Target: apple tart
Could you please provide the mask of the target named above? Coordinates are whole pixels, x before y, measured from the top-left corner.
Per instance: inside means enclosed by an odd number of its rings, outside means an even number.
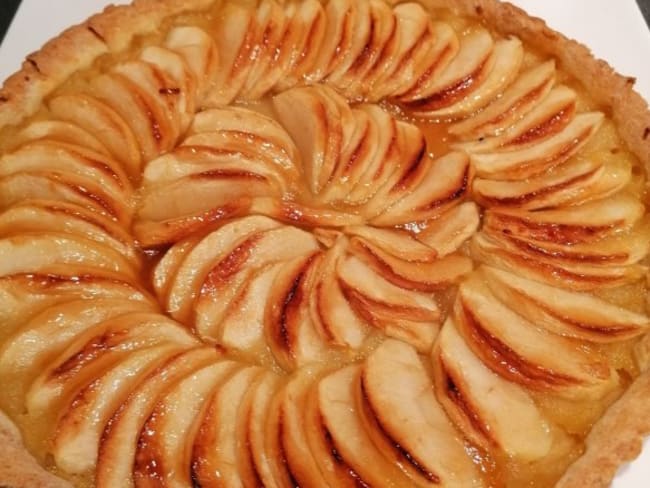
[[[650,163],[650,112],[632,85],[581,47],[510,5],[489,0],[429,0],[402,2],[375,0],[137,0],[130,6],[114,7],[69,30],[31,56],[0,92],[0,408],[2,412],[0,486],[338,487],[606,487],[621,464],[635,457],[650,426],[648,263],[650,222],[646,209],[647,168]]]

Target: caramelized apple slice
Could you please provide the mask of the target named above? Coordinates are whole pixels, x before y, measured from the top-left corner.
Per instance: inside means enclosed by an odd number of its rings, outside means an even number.
[[[436,219],[431,220],[421,227],[415,235],[416,239],[422,242],[436,251],[439,257],[443,257],[456,251],[475,233],[479,226],[480,222],[480,217],[478,208],[476,204],[472,202],[466,202],[451,208]]]
[[[461,285],[459,292],[459,310],[458,325],[472,349],[490,369],[504,378],[536,390],[549,391],[568,398],[599,398],[614,388],[618,381],[618,376],[599,354],[577,341],[555,335],[539,328],[514,312],[495,297],[487,286],[476,277]]]
[[[77,299],[97,300],[102,299],[114,299],[129,300],[154,303],[154,299],[136,281],[127,279],[123,275],[105,270],[90,270],[86,267],[75,265],[66,265],[62,266],[48,266],[36,272],[14,274],[0,278],[0,322],[4,325],[0,330],[0,340],[3,340],[43,310],[59,303]]]
[[[209,401],[202,416],[198,422],[198,428],[191,447],[191,462],[192,482],[201,486],[215,486],[221,483],[234,487],[244,487],[243,480],[238,470],[238,444],[242,441],[237,436],[237,428],[238,416],[246,412],[240,410],[246,393],[263,372],[259,367],[251,366],[236,371],[216,388],[212,397]]]
[[[628,162],[617,160],[603,164],[596,160],[579,158],[560,166],[551,174],[544,174],[522,181],[508,181],[477,178],[473,183],[473,191],[479,202],[486,206],[517,206],[522,209],[531,210],[578,204],[607,197],[614,194],[626,186],[632,178],[632,168]]]
[[[256,60],[254,52],[263,27],[258,25],[255,18],[255,10],[249,6],[232,3],[223,5],[214,26],[215,33],[214,35],[217,46],[228,46],[228,49],[219,49],[220,63],[211,89],[203,103],[210,107],[228,106],[237,96],[243,87],[250,71]]]
[[[483,137],[478,140],[459,144],[460,148],[470,152],[486,152],[498,149],[514,149],[536,143],[562,130],[574,117],[576,109],[576,92],[565,86],[558,86],[552,90],[537,106],[515,123],[498,135],[491,137]]]
[[[234,221],[207,235],[189,251],[175,273],[167,298],[166,308],[174,316],[186,320],[190,315],[191,302],[187,299],[196,296],[202,282],[212,267],[221,261],[230,262],[231,266],[245,264],[236,262],[234,258],[239,247],[255,236],[260,237],[263,232],[279,228],[279,223],[263,217],[250,217]],[[246,251],[250,251],[254,242],[250,242],[248,248],[240,249],[239,253],[243,258],[247,257]],[[230,261],[226,260],[230,254]],[[178,246],[184,246],[183,242]]]
[[[57,96],[49,101],[48,107],[53,116],[58,119],[69,122],[90,132],[101,142],[112,155],[124,165],[131,177],[135,178],[139,177],[142,158],[138,141],[127,121],[113,108],[109,104],[87,95],[75,94]]]
[[[277,414],[277,408],[272,408],[273,398],[279,386],[279,378],[275,375],[267,372],[252,390],[248,392],[248,409],[242,418],[243,422],[243,431],[239,431],[239,439],[246,439],[240,446],[240,456],[243,476],[249,475],[256,479],[264,486],[288,486],[289,480],[284,457],[277,452],[267,448],[267,443],[277,443],[279,437],[278,432],[279,424]]]
[[[431,79],[425,88],[419,89],[418,99],[410,101],[409,108],[419,115],[435,116],[440,115],[448,115],[454,111],[453,106],[465,99],[474,95],[481,83],[488,74],[495,69],[501,71],[504,67],[499,64],[495,66],[497,60],[493,54],[495,48],[493,39],[489,32],[483,29],[478,29],[466,35],[462,40],[459,51],[446,68],[437,76]],[[511,61],[517,65],[521,57],[516,55],[516,49],[509,49],[514,44],[504,44],[505,52],[512,57],[512,60],[505,59],[504,65]],[[449,113],[441,109],[448,108],[452,107]],[[459,111],[463,112],[462,104]],[[490,89],[488,85],[488,94]]]
[[[374,66],[380,63],[384,48],[394,34],[396,27],[396,20],[390,7],[384,1],[373,0],[369,1],[369,12],[370,30],[364,46],[355,53],[353,50],[348,51],[351,60],[345,70],[339,68],[336,73],[331,73],[326,82],[344,93],[351,99],[361,99],[366,97],[370,92],[372,88],[367,78]]]
[[[314,195],[318,195],[332,177],[341,162],[340,158],[343,146],[354,130],[353,114],[345,99],[329,88],[322,85],[298,88],[281,93],[273,98],[274,109],[278,119],[286,129],[296,143],[302,158],[302,164],[309,187]]]
[[[95,182],[70,173],[63,175],[48,171],[31,171],[27,172],[18,172],[0,179],[0,208],[6,208],[25,200],[40,199],[72,203],[88,209],[125,224],[131,220],[132,211],[129,207],[130,203],[122,198],[116,199]]]
[[[308,206],[276,198],[266,197],[258,197],[251,202],[250,209],[250,214],[264,215],[283,222],[289,225],[298,225],[302,227],[341,227],[364,224],[365,220],[362,215],[334,210],[328,207]]]
[[[172,486],[191,486],[192,464],[192,445],[209,402],[217,387],[241,367],[233,361],[223,360],[197,370],[174,385],[161,396],[146,420],[138,436],[133,465],[133,478],[136,486],[152,483],[160,479],[161,473],[165,473],[165,484]]]
[[[362,368],[361,379],[363,395],[370,414],[381,431],[373,433],[373,442],[383,438],[383,443],[390,445],[400,467],[418,486],[432,486],[441,485],[457,487],[471,486],[476,478],[475,466],[465,452],[463,441],[455,431],[435,398],[431,381],[414,349],[400,341],[386,340],[366,360]]]
[[[57,142],[89,149],[104,156],[110,156],[110,154],[102,142],[94,135],[86,129],[72,123],[59,120],[38,120],[33,122],[22,130],[12,139],[10,147],[12,150],[28,142],[37,141],[46,141]]]
[[[508,272],[484,266],[481,270],[486,277],[492,293],[504,303],[510,304],[517,313],[533,323],[537,324],[557,334],[600,343],[606,343],[628,339],[644,333],[650,326],[650,320],[647,316],[630,311],[588,294],[553,287],[537,281],[529,280]]]
[[[429,118],[448,118],[455,119],[467,117],[492,102],[516,78],[523,60],[524,54],[522,43],[516,37],[497,41],[490,57],[484,61],[485,66],[480,68],[482,73],[471,73],[470,78],[478,77],[478,86],[468,94],[462,90],[464,94],[459,98],[457,92],[459,85],[455,84],[452,88],[428,97],[429,103],[425,103],[424,112],[419,106],[416,112]],[[467,48],[465,43],[470,43],[469,39],[464,41],[456,59],[460,60]],[[463,86],[471,80],[466,77],[461,82]],[[431,110],[427,109],[433,100],[433,107],[441,107]],[[447,70],[455,69],[453,60]],[[442,77],[447,76],[447,71],[444,71]],[[416,107],[421,102],[416,102]],[[476,42],[473,38],[471,42]]]
[[[309,446],[305,431],[305,409],[308,392],[321,374],[308,368],[303,368],[298,374],[293,377],[280,393],[281,402],[279,411],[280,425],[280,443],[286,458],[288,468],[297,486],[313,487],[320,486],[329,486],[323,476],[319,466],[321,460],[315,458]]]
[[[80,299],[57,304],[39,313],[26,323],[12,336],[4,342],[0,352],[0,377],[7,388],[7,392],[0,401],[9,412],[17,408],[24,408],[23,396],[27,387],[40,371],[68,346],[78,334],[110,318],[137,311],[150,311],[155,307],[152,303],[114,299],[99,299],[92,301]]]
[[[647,271],[647,267],[639,264],[621,265],[607,265],[561,261],[553,257],[547,258],[539,257],[544,254],[542,248],[532,248],[534,252],[528,253],[525,249],[530,247],[524,243],[523,250],[511,239],[502,234],[500,239],[489,238],[484,232],[474,236],[471,249],[476,259],[488,264],[506,269],[515,270],[521,275],[531,279],[545,282],[554,286],[581,291],[590,291],[605,287],[611,288],[639,281]]]
[[[195,234],[193,234],[173,246],[167,250],[158,262],[153,269],[152,280],[153,289],[161,303],[167,303],[169,296],[169,290],[173,283],[173,279],[187,256],[202,240],[203,236]]]
[[[604,118],[603,114],[599,112],[579,114],[561,131],[537,144],[520,149],[482,153],[474,153],[470,155],[472,164],[478,176],[507,180],[521,180],[541,173],[566,161],[580,150],[597,131],[601,125]]]
[[[282,46],[288,27],[289,18],[285,14],[285,9],[275,0],[264,0],[257,6],[256,17],[256,23],[262,30],[261,38],[255,49],[256,60],[250,71],[241,92],[243,99],[256,100],[262,97],[273,88],[283,74],[278,65],[281,55]]]
[[[372,28],[369,2],[356,2],[352,0],[334,0],[327,3],[326,9],[327,25],[323,41],[320,48],[320,53],[315,65],[316,69],[312,76],[314,80],[327,78],[335,83],[342,75],[348,71],[355,61],[364,51],[370,39]]]
[[[322,255],[318,253],[313,255],[295,259],[288,263],[280,270],[268,299],[264,317],[266,341],[274,357],[281,367],[290,371],[301,365],[318,360],[323,354],[325,344],[310,314],[310,295],[319,270]]]
[[[387,458],[376,448],[367,432],[357,409],[355,393],[359,386],[360,366],[356,365],[347,367],[329,375],[319,382],[317,388],[318,411],[323,430],[327,434],[326,438],[331,445],[331,451],[348,466],[351,471],[355,473],[362,482],[369,486],[402,486],[408,483],[408,479],[400,469],[393,459]]]
[[[90,88],[93,94],[116,111],[131,129],[140,147],[143,159],[147,161],[157,156],[161,153],[173,147],[176,141],[177,134],[167,117],[164,109],[157,101],[152,94],[123,75],[113,72],[98,76],[92,80]]]
[[[174,112],[170,115],[177,117],[180,124],[180,131],[182,135],[190,124],[193,117],[196,112],[197,102],[198,82],[188,63],[182,55],[169,49],[156,46],[149,46],[142,51],[140,58],[147,63],[166,73],[169,78],[167,84],[158,88],[161,97],[169,98],[169,108]]]
[[[134,248],[133,240],[125,230],[115,222],[98,214],[79,206],[62,202],[43,200],[28,200],[14,206],[0,214],[0,236],[9,236],[24,233],[51,232],[64,232],[81,236],[85,238],[108,246],[137,264],[139,259]]]
[[[397,229],[383,229],[366,226],[345,227],[344,232],[349,235],[358,237],[380,248],[384,251],[402,260],[407,261],[430,262],[436,259],[437,255],[436,251],[427,245],[414,238],[409,232]]]
[[[433,356],[436,392],[438,399],[453,422],[473,443],[487,450],[495,446],[504,451],[508,455],[526,462],[537,460],[547,455],[551,449],[553,438],[547,421],[537,407],[530,396],[523,388],[500,377],[483,364],[474,354],[458,332],[452,320],[448,319],[442,329]]]
[[[117,486],[133,486],[132,470],[140,433],[145,423],[150,416],[160,397],[166,395],[174,385],[178,384],[181,380],[214,363],[220,358],[213,348],[201,347],[191,349],[177,354],[149,374],[114,413],[107,423],[100,440],[95,480],[96,485],[100,488],[107,488]]]
[[[428,159],[422,166],[422,171],[412,177],[414,181],[398,184],[393,191],[396,201],[384,212],[373,219],[372,223],[379,226],[392,226],[412,222],[425,221],[440,214],[445,208],[461,198],[466,192],[470,184],[470,169],[467,156],[463,153],[457,152],[452,152],[434,161]]]
[[[337,345],[357,349],[361,346],[368,333],[366,325],[354,311],[342,292],[338,279],[338,267],[345,254],[348,243],[346,239],[342,238],[337,240],[325,255],[317,271],[318,275],[314,283],[310,303],[311,316],[325,340],[331,345]]]
[[[278,81],[276,88],[279,92],[302,83],[313,73],[324,37],[327,21],[323,5],[318,0],[306,0],[295,4],[289,4],[285,7],[288,19],[287,29],[279,49],[280,56],[278,66],[283,75]]]
[[[70,234],[51,232],[38,232],[21,234],[0,239],[0,276],[28,273],[37,273],[43,268],[54,265],[72,265],[77,264],[87,267],[90,271],[94,268],[123,273],[125,277],[136,280],[137,270],[132,262],[110,247],[88,239]]]
[[[472,270],[472,260],[460,254],[452,254],[430,262],[415,262],[402,260],[386,252],[381,248],[369,242],[354,238],[352,238],[351,252],[362,260],[388,281],[397,286],[409,290],[416,290],[424,292],[431,292],[443,289],[455,283],[459,282],[461,278]]]
[[[450,133],[478,139],[482,137],[498,135],[533,109],[543,100],[550,91],[555,81],[556,74],[554,61],[548,61],[529,69],[516,79],[505,91],[503,95],[475,116],[454,124],[449,129]]]
[[[417,291],[404,289],[394,285],[356,257],[351,257],[341,262],[338,269],[341,289],[356,312],[369,323],[381,330],[387,335],[404,340],[423,352],[429,350],[437,333],[440,319],[440,312],[434,300],[428,295]]]
[[[194,313],[196,329],[203,338],[215,338],[224,317],[241,287],[252,277],[254,272],[270,264],[289,261],[295,258],[304,259],[318,251],[318,245],[313,236],[304,231],[291,227],[282,227],[254,235],[242,242],[237,248],[229,250],[218,259],[202,263],[198,286],[187,289],[187,294],[170,293],[170,303],[177,314]],[[180,271],[176,278],[176,283],[180,283],[182,279]]]
[[[76,337],[65,350],[48,365],[32,383],[27,393],[25,403],[29,416],[35,418],[51,410],[64,409],[71,404],[78,391],[85,388],[108,370],[123,360],[129,353],[167,343],[182,347],[190,347],[196,345],[196,341],[186,329],[162,315],[154,313],[135,312],[108,319],[85,330]],[[88,392],[89,397],[94,396],[91,388]]]
[[[217,47],[211,36],[205,31],[199,28],[190,26],[182,26],[171,29],[165,41],[165,46],[183,57],[190,69],[197,84],[196,101],[202,100],[207,90],[212,84],[220,63]]]
[[[579,206],[530,212],[524,210],[504,208],[497,208],[488,210],[485,215],[485,226],[500,232],[507,232],[520,237],[569,245],[594,242],[599,239],[631,228],[640,220],[644,212],[643,205],[632,198],[624,195],[618,195],[614,198],[587,203]]]
[[[52,454],[57,465],[67,473],[74,474],[82,474],[94,468],[97,461],[96,457],[103,430],[113,413],[126,399],[135,387],[156,368],[182,351],[179,345],[166,344],[134,351],[121,362],[78,391],[66,407],[61,411],[52,441]]]

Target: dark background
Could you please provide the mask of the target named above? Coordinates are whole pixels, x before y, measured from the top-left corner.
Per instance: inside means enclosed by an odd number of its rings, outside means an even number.
[[[1,42],[15,12],[21,0],[0,0],[0,42]],[[650,27],[650,0],[636,0],[641,8],[648,24]],[[612,1],[633,1],[631,0],[609,0]]]

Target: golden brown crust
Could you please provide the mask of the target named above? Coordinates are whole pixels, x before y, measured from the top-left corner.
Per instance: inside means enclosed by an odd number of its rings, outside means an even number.
[[[154,32],[165,18],[184,12],[207,8],[215,0],[136,0],[132,5],[109,8],[79,25],[70,28],[27,57],[20,71],[9,78],[0,91],[0,127],[16,124],[37,111],[44,98],[76,71],[88,67],[101,55],[123,51],[135,36]],[[584,84],[597,103],[610,114],[618,126],[622,138],[650,172],[650,113],[647,102],[633,89],[634,79],[617,74],[605,61],[595,59],[588,48],[550,29],[541,19],[533,18],[515,6],[495,0],[420,0],[432,8],[447,7],[461,14],[480,18],[489,26],[504,34],[513,34],[558,59],[562,69]],[[571,466],[557,486],[562,487],[601,487],[608,486],[620,465],[635,458],[640,452],[644,435],[650,434],[650,418],[647,414],[647,399],[650,394],[650,371],[646,371],[636,380],[622,397],[594,427],[587,439],[585,454]],[[25,452],[18,431],[0,411],[0,486],[20,488],[37,487],[62,487],[68,484],[39,467],[34,459]]]

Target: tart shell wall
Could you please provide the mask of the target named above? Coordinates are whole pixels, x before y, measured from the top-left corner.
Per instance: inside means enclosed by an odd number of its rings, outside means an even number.
[[[136,36],[153,33],[169,17],[188,11],[199,11],[213,4],[211,0],[164,1],[142,0],[129,6],[113,7],[64,33],[44,46],[40,51],[29,56],[20,71],[7,80],[0,93],[0,127],[18,124],[26,117],[36,112],[44,98],[76,71],[88,67],[101,55],[124,51]],[[459,14],[477,18],[502,34],[514,34],[560,60],[561,68],[584,84],[599,105],[612,116],[624,141],[650,172],[650,114],[647,103],[633,90],[633,80],[619,75],[606,62],[594,59],[587,48],[548,28],[542,20],[529,17],[521,10],[509,4],[488,0],[424,0],[429,8],[450,8]],[[607,486],[622,463],[634,459],[640,452],[644,435],[650,434],[650,419],[647,415],[647,399],[650,394],[649,340],[646,336],[637,347],[643,372],[626,392],[595,425],[587,439],[587,451],[567,471],[557,486],[568,487],[579,486],[592,487]],[[3,414],[0,418],[0,481],[9,486],[69,486],[65,482],[42,470],[22,449],[18,432]]]

